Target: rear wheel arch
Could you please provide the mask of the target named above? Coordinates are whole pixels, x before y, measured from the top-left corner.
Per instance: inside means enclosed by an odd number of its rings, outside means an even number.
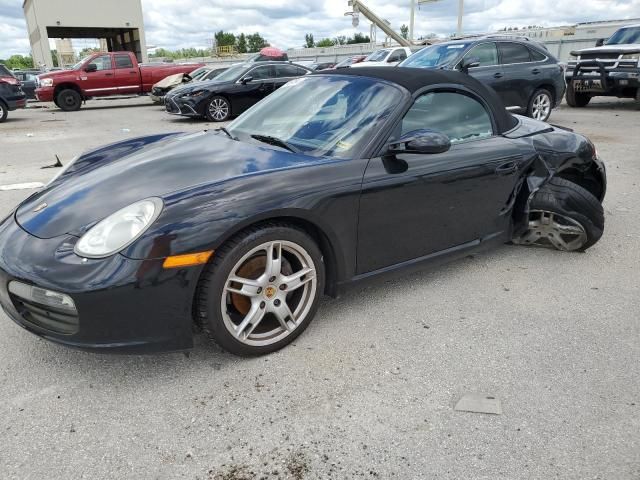
[[[603,201],[606,189],[605,181],[598,169],[596,165],[592,163],[586,172],[573,167],[569,167],[556,173],[557,177],[567,180],[580,186],[588,191],[602,202]]]

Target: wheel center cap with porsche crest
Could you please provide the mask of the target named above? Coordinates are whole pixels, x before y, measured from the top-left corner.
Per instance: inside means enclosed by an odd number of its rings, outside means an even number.
[[[267,299],[271,299],[276,295],[277,291],[277,289],[273,286],[270,285],[265,288],[264,292]]]

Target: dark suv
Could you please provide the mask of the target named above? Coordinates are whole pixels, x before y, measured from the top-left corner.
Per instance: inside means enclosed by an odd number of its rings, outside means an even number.
[[[494,88],[503,101],[508,110],[525,114],[533,118],[544,121],[548,119],[552,109],[559,105],[565,92],[564,70],[553,56],[542,45],[527,39],[502,36],[490,36],[478,38],[464,39],[440,43],[425,48],[413,54],[401,63],[399,67],[435,68],[465,71]]]
[[[26,104],[26,96],[21,88],[20,82],[4,65],[0,64],[0,123],[6,120],[9,111],[19,108],[23,108]]]

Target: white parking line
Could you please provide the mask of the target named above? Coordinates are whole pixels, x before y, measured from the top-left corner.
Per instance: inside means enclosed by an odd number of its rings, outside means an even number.
[[[33,189],[42,187],[45,185],[41,182],[30,182],[28,183],[23,183],[4,185],[0,185],[0,191],[18,190],[27,189]]]

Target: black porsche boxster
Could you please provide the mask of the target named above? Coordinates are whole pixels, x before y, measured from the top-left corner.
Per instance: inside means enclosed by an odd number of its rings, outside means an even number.
[[[122,141],[81,155],[43,189],[30,197],[0,224],[0,305],[17,324],[47,339],[80,348],[132,352],[189,349],[192,345],[192,326],[194,322],[225,349],[242,356],[267,353],[283,347],[299,335],[313,319],[321,294],[336,295],[350,285],[370,278],[448,260],[503,242],[546,246],[567,251],[583,251],[597,242],[604,230],[602,202],[606,186],[605,168],[589,139],[565,129],[508,113],[492,90],[463,73],[403,68],[363,68],[323,72],[295,79],[246,112],[225,129],[191,134],[163,134]]]

